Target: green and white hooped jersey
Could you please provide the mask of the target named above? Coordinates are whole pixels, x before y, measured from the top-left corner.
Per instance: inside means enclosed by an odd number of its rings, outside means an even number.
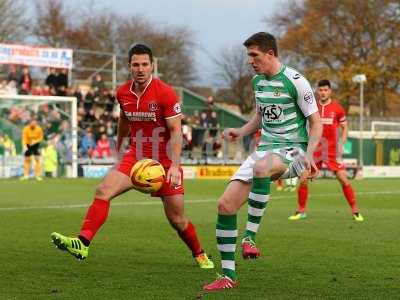
[[[308,141],[308,133],[307,129],[306,118],[312,114],[319,111],[316,102],[313,91],[308,81],[298,72],[294,69],[282,64],[280,71],[272,77],[268,77],[264,75],[255,75],[252,81],[253,89],[255,96],[256,106],[257,112],[262,115],[261,138],[259,145],[259,150],[265,150],[291,146],[296,144],[305,146]]]

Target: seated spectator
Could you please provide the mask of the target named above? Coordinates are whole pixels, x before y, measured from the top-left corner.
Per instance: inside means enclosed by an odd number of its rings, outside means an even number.
[[[110,145],[109,140],[106,134],[103,133],[98,141],[97,141],[95,150],[94,155],[95,157],[102,158],[107,158],[111,157],[111,149]]]
[[[96,144],[95,139],[93,135],[92,130],[91,128],[87,128],[85,134],[82,138],[80,143],[80,147],[79,151],[82,157],[92,157],[93,153],[93,152],[96,148]]]

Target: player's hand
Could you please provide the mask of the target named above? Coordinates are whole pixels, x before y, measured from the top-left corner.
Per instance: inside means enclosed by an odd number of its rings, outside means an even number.
[[[306,178],[312,180],[316,178],[319,172],[319,170],[316,165],[314,161],[314,159],[306,158],[305,162],[306,164]]]
[[[179,166],[171,165],[167,173],[167,177],[166,180],[173,186],[180,186],[182,178],[181,179],[181,174]]]
[[[236,141],[241,137],[241,133],[239,129],[235,128],[226,128],[222,133],[222,138],[230,142],[232,141]]]

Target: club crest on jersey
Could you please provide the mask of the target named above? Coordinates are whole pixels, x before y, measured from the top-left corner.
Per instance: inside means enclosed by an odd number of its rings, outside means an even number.
[[[276,88],[275,87],[273,95],[276,97],[279,97],[281,94],[280,90]]]
[[[157,103],[153,101],[154,102],[150,102],[148,105],[148,108],[150,112],[154,112],[157,111],[158,107],[158,104]]]
[[[304,99],[307,103],[312,104],[313,102],[313,93],[310,91],[309,91],[305,93],[303,99],[304,97]]]
[[[270,105],[260,106],[259,110],[266,122],[276,123],[279,122],[283,121],[283,109],[281,106],[274,104]]]
[[[179,103],[176,103],[173,108],[173,109],[177,114],[181,113],[181,107]]]

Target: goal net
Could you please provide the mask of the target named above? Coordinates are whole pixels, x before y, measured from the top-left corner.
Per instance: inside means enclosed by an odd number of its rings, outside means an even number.
[[[77,140],[77,99],[72,97],[39,96],[23,95],[0,95],[0,178],[20,177],[23,173],[24,151],[21,138],[23,127],[28,124],[32,117],[35,117],[42,129],[44,134],[44,139],[41,143],[41,162],[43,175],[54,177],[67,177],[76,178],[78,173]]]

